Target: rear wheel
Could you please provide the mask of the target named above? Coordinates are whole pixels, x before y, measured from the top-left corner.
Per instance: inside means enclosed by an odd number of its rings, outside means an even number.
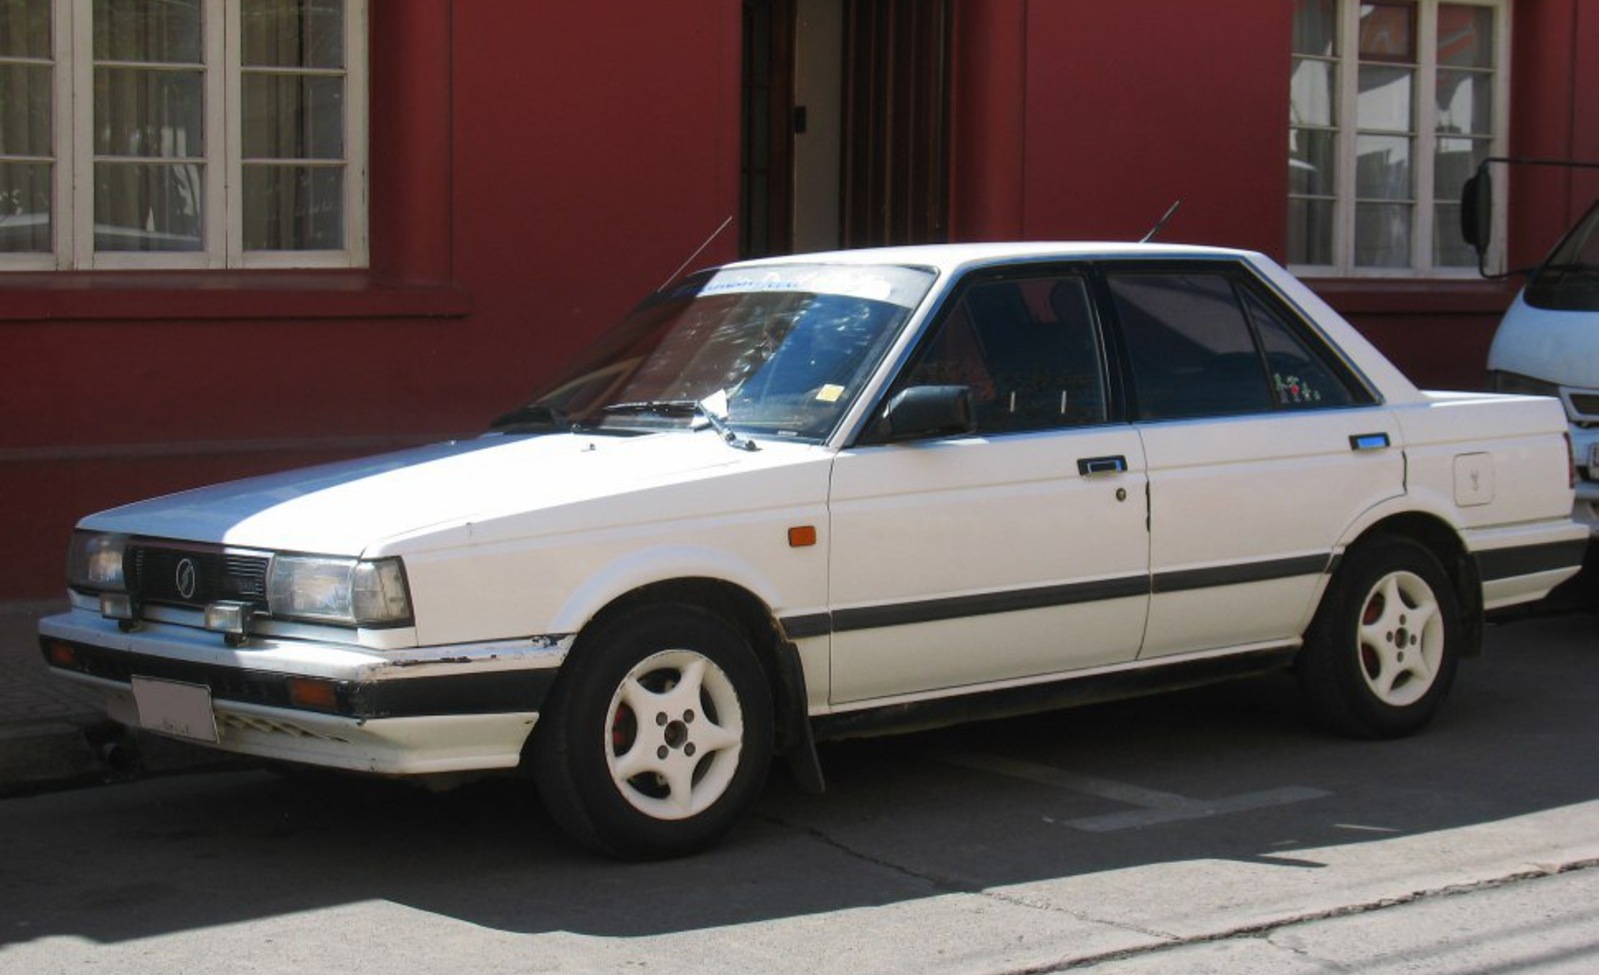
[[[551,815],[574,839],[600,852],[633,860],[684,855],[713,845],[741,818],[761,790],[772,753],[773,723],[770,691],[761,667],[744,636],[721,618],[689,606],[646,607],[604,624],[576,647],[537,726],[534,741],[534,770]]]
[[[1362,738],[1392,738],[1413,733],[1429,722],[1449,692],[1457,665],[1462,628],[1457,598],[1447,575],[1429,550],[1409,539],[1394,537],[1371,540],[1348,552],[1307,635],[1299,666],[1300,681],[1314,714],[1322,724],[1339,733]]]

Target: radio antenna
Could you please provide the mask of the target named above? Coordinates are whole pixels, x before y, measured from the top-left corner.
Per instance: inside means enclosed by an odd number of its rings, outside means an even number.
[[[730,214],[724,220],[685,261],[674,270],[657,290],[663,290],[679,277],[682,271],[690,265],[731,223],[734,215]]]
[[[1138,243],[1148,243],[1153,241],[1164,229],[1172,217],[1181,205],[1182,201],[1178,199],[1168,209],[1153,228],[1141,239]]]

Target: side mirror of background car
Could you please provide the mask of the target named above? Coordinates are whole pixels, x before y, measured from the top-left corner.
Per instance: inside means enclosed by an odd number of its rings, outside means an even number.
[[[1491,227],[1493,194],[1492,181],[1486,166],[1479,166],[1476,173],[1465,181],[1461,194],[1460,227],[1463,239],[1475,249],[1481,264],[1491,238]]]
[[[969,387],[962,385],[942,385],[938,386],[917,386],[904,389],[890,400],[872,438],[874,442],[887,443],[954,435],[974,434],[976,426]]]

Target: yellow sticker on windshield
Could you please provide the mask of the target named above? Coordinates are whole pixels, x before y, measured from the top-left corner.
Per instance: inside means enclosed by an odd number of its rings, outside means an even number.
[[[818,391],[815,398],[817,401],[830,403],[837,402],[841,397],[845,391],[843,386],[832,384],[825,384]]]

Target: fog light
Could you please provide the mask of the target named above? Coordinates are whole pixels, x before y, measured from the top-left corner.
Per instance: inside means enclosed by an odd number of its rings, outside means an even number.
[[[204,625],[206,629],[225,634],[231,637],[241,638],[248,634],[250,623],[253,617],[253,607],[250,603],[224,601],[206,605],[204,613]]]
[[[101,614],[104,618],[119,621],[132,621],[135,617],[131,595],[124,593],[102,593],[99,597],[99,605]]]

